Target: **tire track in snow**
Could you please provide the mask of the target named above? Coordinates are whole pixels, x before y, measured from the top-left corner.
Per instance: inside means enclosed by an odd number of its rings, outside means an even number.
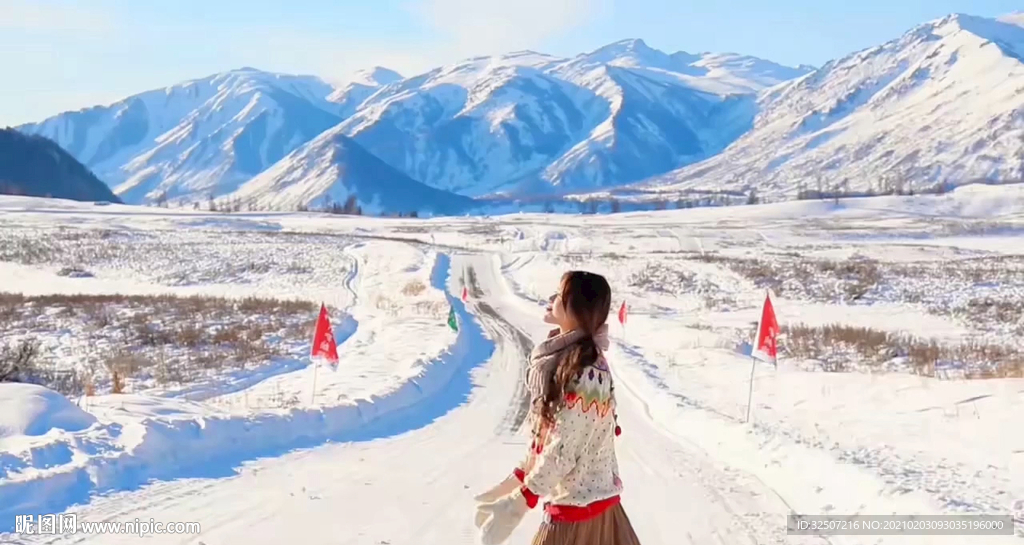
[[[490,318],[498,329],[505,333],[497,337],[496,342],[503,343],[511,340],[511,349],[515,351],[522,362],[527,362],[534,345],[529,336],[506,320],[489,304],[485,301],[480,300],[475,303],[476,308],[481,314]],[[525,378],[524,372],[520,372],[514,396],[507,415],[500,426],[515,433],[519,431],[529,412],[529,397],[526,391]],[[470,284],[469,289],[478,297],[485,293],[480,286],[473,267],[469,267],[467,277]]]

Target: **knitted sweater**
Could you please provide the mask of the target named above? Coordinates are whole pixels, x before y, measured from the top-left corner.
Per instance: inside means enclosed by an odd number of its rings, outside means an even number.
[[[553,505],[585,506],[617,496],[622,489],[614,445],[616,434],[615,402],[611,374],[605,359],[602,355],[596,363],[583,369],[572,383],[561,407],[555,415],[554,425],[543,423],[534,431],[534,440],[530,450],[517,472],[528,490]]]

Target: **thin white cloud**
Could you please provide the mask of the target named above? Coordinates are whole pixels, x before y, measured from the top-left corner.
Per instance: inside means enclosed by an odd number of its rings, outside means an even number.
[[[0,31],[56,32],[71,33],[101,34],[109,31],[116,26],[110,14],[95,8],[84,7],[83,3],[57,2],[43,2],[39,0],[0,0]]]
[[[404,44],[397,41],[370,41],[363,39],[347,39],[342,36],[320,34],[288,29],[262,29],[246,28],[233,31],[226,54],[236,64],[246,64],[259,68],[273,71],[316,75],[334,83],[342,83],[348,80],[356,71],[374,66],[384,66],[407,76],[418,74],[440,64],[434,50],[427,44]]]
[[[1024,27],[1024,11],[1018,12],[1004,15],[998,18],[999,21]]]
[[[414,12],[422,16],[429,25],[438,32],[443,43],[442,47],[464,55],[493,54],[541,47],[546,41],[563,33],[588,24],[610,12],[612,0],[416,0],[411,6]]]
[[[430,30],[429,36],[415,42],[389,37],[373,41],[351,40],[332,35],[315,35],[277,30],[267,34],[274,36],[259,47],[267,50],[260,55],[276,66],[297,66],[337,83],[345,82],[354,71],[374,66],[383,66],[397,71],[407,77],[422,73],[439,66],[475,56],[506,53],[526,49],[543,49],[545,42],[571,30],[585,26],[610,13],[612,0],[411,0],[404,7]]]

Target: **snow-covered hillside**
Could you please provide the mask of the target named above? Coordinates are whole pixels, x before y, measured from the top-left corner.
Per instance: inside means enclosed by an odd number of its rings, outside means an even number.
[[[954,15],[919,26],[898,39],[827,64],[818,71],[765,92],[758,101],[760,111],[751,130],[722,153],[706,161],[690,165],[643,185],[666,191],[695,188],[741,190],[755,188],[762,195],[791,196],[800,190],[881,191],[902,187],[904,191],[928,189],[940,184],[957,185],[980,179],[1004,181],[1024,179],[1024,27],[1012,23],[1020,18],[1006,17],[1001,21],[964,15]]]
[[[347,83],[330,94],[326,99],[337,104],[341,107],[340,114],[343,119],[352,116],[363,102],[382,87],[403,79],[401,75],[389,69],[381,67],[373,67],[375,68],[357,71]]]
[[[299,146],[340,121],[341,107],[326,99],[335,89],[316,77],[275,74],[245,68],[135,95],[117,103],[59,115],[35,124],[18,127],[20,131],[48,136],[92,170],[124,200],[133,203],[153,202],[165,193],[169,200],[204,201],[210,196],[220,196],[231,191]]]
[[[331,152],[338,135],[348,136],[404,175],[436,188],[474,196],[500,192],[529,194],[585,190],[634,182],[716,153],[747,129],[755,112],[753,96],[757,91],[806,72],[750,57],[727,54],[668,54],[652,49],[640,40],[626,40],[568,60],[531,52],[476,58],[405,79],[396,72],[379,67],[362,71],[337,90],[317,78],[285,76],[244,69],[137,95],[113,105],[63,114],[19,129],[52,137],[98,174],[128,203],[156,202],[165,194],[171,201],[203,201],[228,195],[252,178],[261,178],[242,193],[260,203],[297,204],[295,198],[260,193],[254,188],[274,188],[264,180],[275,175],[266,170],[305,143],[309,145],[287,163],[309,172],[334,159],[317,155]]]
[[[473,59],[408,79],[379,91],[335,131],[350,136],[393,166],[428,185],[472,195],[505,192],[522,194],[559,192],[619,185],[651,176],[714,154],[745,131],[754,115],[754,92],[806,72],[753,58],[730,55],[668,54],[649,48],[642,40],[627,40],[570,60],[529,52]]]
[[[329,131],[286,157],[243,185],[226,199],[255,204],[258,209],[294,210],[302,204],[309,207],[322,206],[328,202],[340,204],[354,196],[365,214],[392,212],[450,215],[458,214],[473,206],[474,201],[467,197],[424,185],[391,167],[346,136]]]

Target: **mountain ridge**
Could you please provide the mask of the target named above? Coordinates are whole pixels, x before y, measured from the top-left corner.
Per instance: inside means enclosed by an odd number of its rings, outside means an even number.
[[[50,136],[102,176],[129,202],[151,202],[165,196],[185,202],[240,193],[264,203],[308,204],[324,196],[356,196],[370,208],[381,193],[371,186],[374,172],[383,186],[408,188],[436,210],[473,208],[462,197],[546,198],[622,189],[627,192],[727,191],[734,194],[752,191],[781,198],[816,186],[864,191],[895,177],[922,188],[980,178],[1008,178],[1024,167],[1024,108],[1015,89],[1024,87],[1020,68],[1024,54],[1024,13],[992,19],[957,13],[916,26],[898,38],[816,66],[792,67],[737,53],[663,52],[639,38],[624,39],[568,58],[528,50],[469,58],[408,77],[377,66],[353,74],[343,86],[333,86],[316,77],[266,73],[247,67],[128,97],[112,105],[58,115],[19,129]],[[287,193],[280,199],[256,195],[253,188]],[[312,178],[306,184],[284,171],[305,172]]]
[[[1024,51],[1024,27],[970,15],[954,14],[916,26],[898,38],[830,62],[814,73],[770,89],[759,98],[759,111],[752,129],[717,156],[638,184],[642,188],[673,191],[709,188],[744,191],[755,188],[760,195],[793,196],[803,190],[873,192],[949,187],[979,179],[1024,179],[1024,77],[1024,62],[1017,52]]]
[[[143,92],[106,106],[98,106],[52,117],[38,123],[19,126],[18,131],[50,137],[100,175],[128,202],[153,202],[162,198],[203,197],[225,194],[299,145],[340,121],[339,107],[325,99],[334,88],[318,78],[264,72],[248,67],[238,69]]]
[[[27,135],[13,129],[0,129],[0,194],[70,199],[80,201],[92,201],[121,202],[103,182],[54,141],[38,135]]]

